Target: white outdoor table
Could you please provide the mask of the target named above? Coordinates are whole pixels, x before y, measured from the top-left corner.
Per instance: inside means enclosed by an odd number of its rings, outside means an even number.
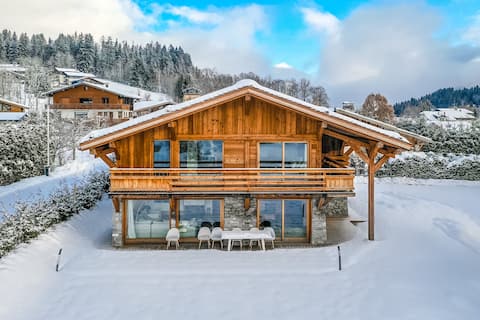
[[[231,251],[231,244],[232,240],[259,240],[261,243],[262,250],[265,251],[265,239],[270,240],[272,239],[272,236],[267,232],[261,230],[259,231],[223,231],[222,234],[222,240],[228,240],[228,251]]]

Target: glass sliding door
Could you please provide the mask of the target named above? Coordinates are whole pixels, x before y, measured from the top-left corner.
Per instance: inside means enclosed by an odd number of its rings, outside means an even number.
[[[223,200],[196,199],[192,200],[179,200],[178,216],[177,221],[177,228],[178,226],[182,238],[196,238],[200,227],[205,226],[210,228],[218,226],[219,227],[223,226],[222,216],[223,208]]]
[[[282,200],[259,200],[259,227],[271,227],[274,229],[276,238],[281,239],[282,233]]]
[[[202,140],[200,141],[180,141],[180,168],[223,168],[223,142],[215,140]]]
[[[127,239],[160,239],[165,237],[170,227],[170,218],[169,220],[170,205],[169,200],[127,200]]]
[[[284,200],[284,238],[306,238],[307,234],[307,200],[302,200]]]
[[[305,199],[263,199],[258,201],[258,221],[260,227],[273,227],[277,240],[308,240],[307,227],[308,229],[308,207],[309,201]]]

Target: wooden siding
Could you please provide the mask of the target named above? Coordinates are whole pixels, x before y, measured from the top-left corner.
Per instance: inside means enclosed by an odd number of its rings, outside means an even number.
[[[253,98],[248,102],[241,98],[180,119],[175,121],[175,125],[169,128],[168,125],[157,127],[115,142],[120,158],[116,166],[123,168],[153,168],[153,140],[171,140],[171,167],[179,168],[179,141],[186,140],[222,140],[224,144],[224,168],[253,168],[258,167],[258,143],[269,141],[291,141],[304,142],[308,143],[309,167],[321,167],[318,155],[321,143],[317,134],[318,126],[317,121],[289,110],[281,108]],[[175,131],[173,141],[171,131]]]
[[[91,99],[93,104],[103,104],[103,98],[109,98],[109,104],[124,104],[124,100],[115,94],[98,89],[92,87],[80,85],[80,86],[55,93],[53,96],[53,103],[63,105],[73,103],[80,103],[80,98],[84,98]],[[87,88],[87,90],[84,89]]]

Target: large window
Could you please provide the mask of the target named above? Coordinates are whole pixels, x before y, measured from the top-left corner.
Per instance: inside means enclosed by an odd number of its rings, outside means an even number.
[[[269,142],[267,143],[260,143],[260,168],[307,168],[307,143],[295,142]]]
[[[259,216],[259,223],[261,227],[272,227],[275,232],[276,238],[284,240],[295,239],[307,239],[307,208],[308,200],[300,199],[272,200],[266,199],[264,200],[259,200],[258,214]]]
[[[170,166],[170,141],[166,140],[156,140],[158,141],[154,141],[154,168],[169,168]]]
[[[169,220],[170,207],[169,200],[128,200],[127,205],[127,239],[134,239],[157,238],[165,238],[166,235],[170,227],[170,218]],[[174,219],[172,222],[172,227],[176,224]]]
[[[223,200],[218,200],[197,199],[193,200],[179,200],[178,227],[182,238],[196,237],[201,226],[206,226],[212,228],[212,227],[221,226],[221,208],[223,205]]]
[[[214,140],[204,140],[200,141],[180,141],[180,168],[222,168],[223,164],[223,142]]]

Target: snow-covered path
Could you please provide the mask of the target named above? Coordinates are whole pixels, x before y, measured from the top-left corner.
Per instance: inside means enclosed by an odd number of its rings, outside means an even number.
[[[480,212],[474,207],[480,192],[479,183],[453,185],[449,184],[411,185],[380,181],[376,187],[377,241],[365,241],[366,232],[362,226],[355,239],[342,245],[344,271],[337,271],[337,247],[306,249],[276,249],[265,252],[204,250],[115,250],[109,246],[112,205],[108,199],[101,202],[96,209],[82,214],[0,260],[0,319],[300,319],[306,317],[320,319],[477,319],[480,312],[479,296],[480,292]],[[357,198],[350,200],[350,207],[362,216],[366,211],[366,184],[357,183]],[[56,253],[61,246],[64,250],[61,272],[55,273]]]

